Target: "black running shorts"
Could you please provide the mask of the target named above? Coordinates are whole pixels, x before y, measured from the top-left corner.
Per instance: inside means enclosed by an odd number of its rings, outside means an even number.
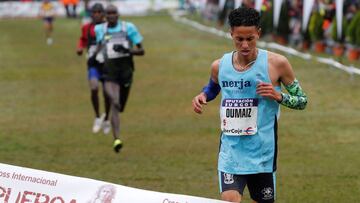
[[[251,198],[259,203],[270,203],[274,202],[275,198],[275,173],[261,173],[257,174],[237,175],[225,173],[220,171],[219,173],[220,189],[221,193],[225,191],[232,190],[237,190],[242,196],[245,187],[247,184]]]

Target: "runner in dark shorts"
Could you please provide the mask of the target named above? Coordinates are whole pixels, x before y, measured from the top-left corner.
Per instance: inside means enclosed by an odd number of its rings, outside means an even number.
[[[113,147],[115,152],[119,152],[123,145],[123,143],[120,139],[120,124],[119,113],[124,111],[125,106],[129,93],[133,78],[134,65],[133,58],[134,55],[144,55],[145,52],[141,44],[143,39],[141,35],[134,24],[120,20],[117,7],[113,5],[110,5],[105,9],[107,22],[96,26],[95,30],[98,47],[97,51],[103,50],[105,57],[104,70],[103,75],[105,82],[105,90],[111,101],[111,121],[114,140]]]

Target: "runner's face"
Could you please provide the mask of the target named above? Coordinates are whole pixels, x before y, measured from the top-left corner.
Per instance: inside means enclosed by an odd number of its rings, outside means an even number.
[[[111,24],[113,24],[117,22],[118,18],[118,13],[115,11],[107,11],[106,14],[107,21]]]
[[[255,26],[236,26],[232,28],[231,29],[231,35],[236,49],[241,56],[246,57],[250,56],[256,52],[256,43],[260,36],[260,29]]]
[[[92,14],[92,18],[95,23],[99,23],[102,22],[103,18],[103,12],[99,11],[93,11]]]

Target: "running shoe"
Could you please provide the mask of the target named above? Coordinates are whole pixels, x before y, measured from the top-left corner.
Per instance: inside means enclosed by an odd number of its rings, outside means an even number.
[[[93,125],[92,131],[94,132],[92,133],[98,133],[100,130],[102,126],[103,122],[105,118],[105,114],[102,114],[101,117],[97,118],[95,118]]]
[[[111,124],[109,120],[105,120],[107,121],[104,121],[102,125],[103,133],[106,135],[110,133],[111,129]]]
[[[121,140],[119,139],[115,139],[114,142],[113,147],[115,152],[118,153],[119,153],[120,150],[123,146],[123,144]]]

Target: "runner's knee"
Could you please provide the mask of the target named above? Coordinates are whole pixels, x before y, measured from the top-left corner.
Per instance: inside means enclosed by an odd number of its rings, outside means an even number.
[[[225,191],[221,193],[221,199],[225,201],[235,202],[240,203],[241,201],[241,195],[238,191],[234,190],[227,190],[229,191]]]
[[[94,90],[98,91],[98,89],[99,85],[98,80],[93,78],[94,79],[90,79],[89,82],[90,88],[93,92]]]

